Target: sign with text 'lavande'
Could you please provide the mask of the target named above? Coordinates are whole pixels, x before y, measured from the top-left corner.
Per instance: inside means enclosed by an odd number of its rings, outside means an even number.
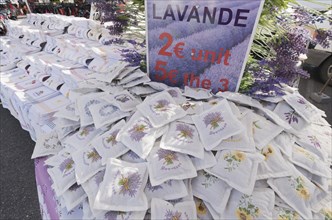
[[[185,85],[196,88],[202,88],[211,89],[215,92],[222,91],[237,91],[242,77],[245,65],[253,38],[255,26],[257,25],[264,0],[146,0],[147,26],[148,58],[148,72],[152,80],[166,83],[171,86],[185,87]]]

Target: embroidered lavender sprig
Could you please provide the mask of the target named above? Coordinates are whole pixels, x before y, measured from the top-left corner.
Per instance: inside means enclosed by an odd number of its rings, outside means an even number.
[[[165,220],[180,220],[182,215],[182,213],[178,211],[174,211],[174,212],[170,210],[167,210],[165,214]]]
[[[121,175],[120,181],[119,179],[118,184],[120,186],[120,190],[119,194],[125,195],[129,195],[131,197],[135,197],[142,182],[141,183],[141,178],[138,172],[133,173],[128,175],[129,176]]]
[[[220,123],[224,122],[223,117],[222,117],[220,112],[216,112],[212,113],[209,113],[209,114],[205,116],[203,120],[207,128],[210,125],[212,129],[215,129],[219,127],[220,125]]]
[[[188,125],[184,124],[177,124],[176,127],[176,131],[177,131],[181,132],[179,133],[179,137],[187,139],[193,139],[194,132],[195,130]]]
[[[170,165],[174,163],[174,161],[179,161],[177,154],[175,152],[163,149],[159,149],[157,152],[158,157],[159,161],[164,160],[164,165]]]

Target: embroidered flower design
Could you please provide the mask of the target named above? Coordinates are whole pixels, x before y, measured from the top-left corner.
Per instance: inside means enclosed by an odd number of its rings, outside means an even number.
[[[320,213],[324,215],[325,219],[324,217],[324,220],[332,220],[332,210],[330,209],[325,208],[321,210]]]
[[[259,208],[253,204],[252,200],[252,196],[247,195],[243,195],[240,200],[238,208],[236,209],[236,213],[237,219],[242,220],[251,220],[258,217],[260,212]]]
[[[86,104],[84,108],[85,114],[89,116],[90,117],[92,117],[92,115],[89,109],[90,106],[93,105],[99,104],[101,102],[98,100],[92,100],[90,101]]]
[[[125,94],[120,94],[122,95],[115,96],[115,99],[120,102],[125,103],[130,100],[131,100],[131,97]]]
[[[73,169],[74,165],[74,161],[70,158],[65,159],[60,165],[59,168],[62,173],[63,173],[63,176],[66,176],[70,174]]]
[[[311,153],[300,147],[296,147],[296,150],[301,153],[305,155],[304,156],[310,160],[315,161],[316,159]]]
[[[194,103],[187,102],[183,104],[182,107],[185,111],[186,111],[190,108],[194,110],[196,106],[196,104]]]
[[[86,127],[84,128],[80,131],[78,135],[81,137],[85,137],[89,135],[90,131],[94,130],[91,128],[93,127]]]
[[[196,207],[197,213],[199,216],[203,216],[207,214],[207,208],[204,203],[201,199],[198,199],[197,204],[196,202]]]
[[[115,146],[118,142],[116,141],[116,137],[120,130],[121,129],[117,129],[113,131],[108,137],[104,138],[104,142],[105,140],[107,144],[107,146],[105,145],[106,148],[110,148],[108,146],[108,144],[112,144],[110,145]]]
[[[209,188],[211,186],[215,183],[219,181],[220,180],[216,177],[204,171],[202,171],[205,178],[205,180],[202,184],[205,188]]]
[[[177,124],[176,127],[176,131],[180,131],[179,132],[178,136],[181,138],[189,139],[193,139],[194,132],[195,130],[188,125],[184,124]]]
[[[308,136],[309,140],[314,146],[314,147],[319,148],[321,148],[321,146],[319,142],[319,141],[316,136],[312,135],[313,136]]]
[[[84,163],[87,165],[89,165],[89,163],[90,161],[90,163],[94,163],[102,159],[101,158],[101,157],[95,149],[94,149],[90,151],[86,153],[85,152],[86,158],[85,158],[84,159],[85,163],[84,161]],[[87,162],[86,163],[85,159],[87,159],[89,162]]]
[[[289,124],[296,123],[298,123],[298,118],[300,117],[296,112],[295,110],[291,110],[290,112],[284,113],[285,117],[285,118]]]
[[[52,135],[51,137],[47,138],[44,140],[44,144],[43,144],[46,150],[47,149],[53,149],[53,150],[57,148],[59,146],[61,146],[61,142],[58,139],[56,135]]]
[[[225,169],[230,172],[236,169],[240,164],[240,163],[246,159],[246,155],[242,152],[238,151],[235,151],[227,153],[224,155],[224,159],[227,163],[227,166],[223,169]]]
[[[159,100],[158,99],[157,104],[154,105],[153,108],[155,111],[156,112],[165,112],[169,110],[170,109],[169,104],[170,106],[170,102],[168,100],[162,99],[163,100]]]
[[[220,125],[220,123],[224,122],[223,117],[222,117],[220,112],[213,112],[215,113],[210,113],[205,116],[203,120],[207,128],[210,125],[212,129],[215,129],[219,127]]]
[[[272,155],[274,152],[273,147],[269,145],[268,146],[264,148],[261,150],[261,154],[265,156],[265,160],[267,160],[271,154]]]
[[[174,164],[174,161],[179,161],[178,158],[177,154],[174,152],[167,150],[163,149],[159,149],[157,152],[159,160],[159,161],[164,160],[163,164],[165,165],[169,165]]]
[[[304,104],[302,105],[306,104],[306,100],[302,99],[304,98],[300,98],[296,101],[300,104]]]
[[[120,194],[121,194],[125,196],[128,194],[131,197],[135,197],[140,185],[141,185],[141,178],[138,172],[134,172],[136,173],[132,173],[127,176],[123,175],[120,176],[122,177],[118,180],[118,184],[120,187],[119,195]]]
[[[178,92],[175,90],[174,89],[170,89],[169,91],[168,89],[168,92],[171,96],[175,98],[178,97]]]
[[[181,218],[182,213],[178,211],[172,212],[174,211],[168,210],[167,209],[165,216],[165,220],[180,220]]]
[[[135,141],[137,142],[141,141],[144,136],[148,134],[145,132],[149,129],[148,125],[144,124],[135,124],[133,128],[128,131],[130,134],[130,138]]]
[[[308,200],[310,197],[310,193],[307,188],[306,186],[305,188],[305,183],[302,177],[300,176],[295,178],[293,177],[289,177],[289,181],[291,181],[291,185],[296,191],[299,197],[300,197],[305,200]]]
[[[99,111],[99,114],[104,117],[107,116],[109,116],[114,113],[117,109],[115,106],[111,105],[107,105],[103,106]]]
[[[279,208],[278,206],[277,211],[279,211],[278,218],[278,220],[298,220],[300,216],[299,215],[296,211],[288,210],[289,209]]]

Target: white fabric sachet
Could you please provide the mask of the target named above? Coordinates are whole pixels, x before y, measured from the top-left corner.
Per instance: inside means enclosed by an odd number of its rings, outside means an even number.
[[[221,215],[222,219],[272,219],[272,211],[274,207],[275,194],[274,194],[273,190],[269,189],[255,189],[252,194],[249,195],[243,194],[235,190],[233,190],[230,197],[225,210]]]
[[[198,132],[195,126],[188,124],[180,122],[172,122],[169,126],[169,128],[166,134],[162,136],[161,142],[160,144],[160,148],[186,154],[202,159],[204,158],[204,148],[199,138]]]
[[[244,131],[244,127],[241,123],[233,114],[227,100],[223,100],[219,104],[207,111],[206,111],[199,115],[191,116],[198,130],[200,138],[206,150],[211,150],[221,143],[221,141],[238,134]]]
[[[72,156],[73,159],[75,164],[75,171],[76,179],[78,184],[81,184],[85,182],[101,170],[105,169],[102,165],[101,160],[102,159],[98,152],[96,150],[92,145],[87,146],[89,147],[84,148],[73,153]]]
[[[79,113],[80,117],[81,126],[85,126],[93,124],[93,120],[92,115],[90,111],[90,107],[97,104],[101,103],[104,101],[100,98],[104,95],[101,93],[91,93],[93,94],[88,94],[80,97],[77,101],[77,109]]]
[[[87,195],[83,189],[82,186],[80,186],[75,183],[75,184],[70,187],[66,192],[64,192],[62,196],[64,199],[67,210],[70,211],[80,204],[87,196]]]
[[[211,90],[209,90],[201,88],[191,88],[187,86],[185,86],[184,92],[184,96],[192,98],[198,100],[203,100],[208,99],[212,97],[211,92]]]
[[[229,185],[222,180],[202,170],[198,172],[198,176],[193,179],[192,182],[192,188],[194,196],[195,196],[209,203],[214,209],[220,211],[218,212],[222,212],[225,208],[232,189]]]
[[[188,155],[168,150],[162,149],[157,146],[155,146],[152,150],[148,158],[147,157],[148,162],[148,166],[150,181],[152,186],[156,186],[161,184],[168,180],[181,180],[196,177],[197,173],[195,168],[192,163]]]
[[[90,144],[95,147],[96,151],[99,153],[102,158],[102,164],[106,164],[107,159],[110,158],[116,158],[124,154],[129,151],[129,148],[128,148],[120,142],[119,143],[116,139],[117,135],[122,127],[126,124],[124,120],[121,120],[116,124],[112,126],[110,130],[92,140]]]
[[[223,151],[218,151],[217,156],[216,154],[217,164],[213,167],[205,170],[207,172],[223,180],[227,183],[232,187],[241,192],[249,195],[252,193],[256,179],[257,172],[259,163],[261,163],[264,159],[263,155],[257,154],[248,153],[240,151],[235,151],[225,150]]]
[[[107,162],[106,170],[103,182],[102,182],[96,197],[94,207],[96,209],[106,210],[121,211],[127,212],[130,211],[146,211],[148,208],[148,204],[146,196],[144,193],[144,189],[147,182],[148,176],[147,170],[146,163],[137,163],[133,164],[116,159],[112,158]]]
[[[170,220],[181,219],[188,220],[195,219],[197,218],[196,207],[194,201],[187,201],[178,203],[174,205],[166,201],[160,199],[154,198],[151,203],[151,219],[161,219]]]
[[[214,218],[208,208],[206,204],[207,202],[204,201],[198,198],[194,197],[194,201],[196,206],[197,218],[197,219],[202,220],[209,220],[214,219]]]
[[[51,132],[38,137],[31,159],[36,159],[34,158],[40,157],[57,154],[57,153],[63,149],[63,147],[60,142],[58,138],[58,136],[56,132]]]
[[[176,103],[171,96],[167,92],[163,92],[150,97],[146,98],[144,102],[138,106],[137,107],[137,108],[143,115],[149,119],[153,127],[161,127],[169,123],[185,116],[186,114],[184,110],[178,105]]]
[[[132,95],[126,90],[117,93],[112,96],[108,97],[109,96],[104,97],[105,100],[117,106],[121,111],[125,111],[126,112],[134,110],[139,103],[140,105],[140,100],[139,100]]]
[[[127,124],[120,130],[117,136],[116,140],[122,142],[126,146],[133,151],[143,159],[147,157],[151,150],[154,144],[156,139],[158,138],[166,131],[167,127],[163,128],[154,128],[151,124],[149,120],[145,117],[138,111],[131,117],[131,118]]]
[[[196,169],[197,170],[201,170],[213,167],[214,166],[217,164],[217,160],[216,159],[211,151],[204,151],[204,158],[202,159],[197,158],[190,156],[190,158],[192,162]]]

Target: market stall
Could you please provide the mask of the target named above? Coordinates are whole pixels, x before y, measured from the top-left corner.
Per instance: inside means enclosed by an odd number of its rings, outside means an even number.
[[[252,32],[240,29],[232,31],[242,36],[228,41],[229,53],[240,55],[220,58],[220,65],[238,64],[237,68],[228,68],[223,77],[231,77],[231,71],[238,71],[238,75],[230,80],[230,86],[220,90],[215,78],[219,68],[216,63],[202,59],[202,63],[196,65],[196,61],[184,66],[178,61],[185,52],[174,59],[162,57],[172,64],[170,68],[207,69],[207,75],[190,80],[176,81],[176,87],[170,86],[173,79],[168,68],[164,77],[155,72],[149,77],[143,69],[141,52],[146,50],[144,33],[134,27],[120,37],[114,33],[120,29],[109,29],[101,22],[88,19],[49,14],[28,14],[27,19],[6,22],[7,35],[1,38],[1,96],[2,106],[10,110],[11,114],[19,120],[23,129],[27,130],[36,143],[32,157],[35,161],[35,172],[42,219],[165,219],[169,220],[194,219],[331,219],[331,186],[332,131],[324,113],[299,94],[297,89],[283,84],[280,88],[284,94],[267,97],[250,96],[234,92],[238,90],[245,65],[250,43],[253,39]],[[201,31],[212,34],[215,27],[198,31],[199,25],[182,35],[172,35],[184,39],[187,45]],[[162,44],[154,45],[148,41],[151,74],[156,63]],[[261,3],[250,3],[245,6],[256,13],[248,23],[254,28]],[[160,36],[161,26],[152,22],[151,36]],[[208,43],[195,42],[195,48],[209,49]],[[206,80],[210,80],[210,88],[204,88]],[[165,27],[174,27],[168,20]],[[229,8],[238,7],[229,3]]]

